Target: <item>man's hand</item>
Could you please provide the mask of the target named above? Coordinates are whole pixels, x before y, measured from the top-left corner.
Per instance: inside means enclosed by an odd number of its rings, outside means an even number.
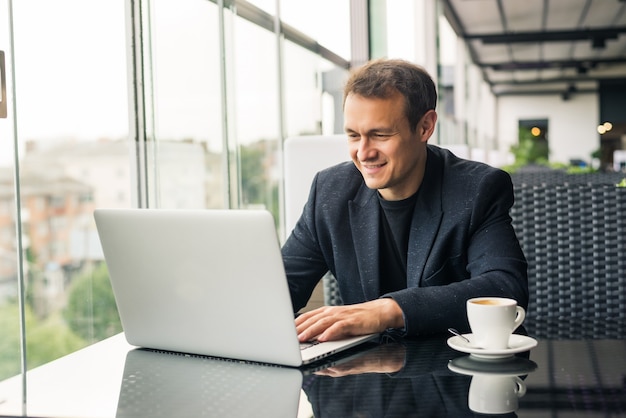
[[[396,301],[390,298],[383,298],[358,304],[338,306],[325,306],[300,315],[296,319],[296,326],[299,340],[302,342],[316,339],[323,342],[353,336],[382,332],[389,328],[400,328],[404,327],[403,313]]]

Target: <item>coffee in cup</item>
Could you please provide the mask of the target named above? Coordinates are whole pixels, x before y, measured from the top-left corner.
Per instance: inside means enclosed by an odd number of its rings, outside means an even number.
[[[513,299],[497,297],[481,297],[469,299],[466,304],[468,320],[473,334],[473,343],[478,347],[489,350],[498,350],[507,349],[510,337],[514,330],[518,328],[525,318],[525,310],[521,307],[517,305],[517,301]]]

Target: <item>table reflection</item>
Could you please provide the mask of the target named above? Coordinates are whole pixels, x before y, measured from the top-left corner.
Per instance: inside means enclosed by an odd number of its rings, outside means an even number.
[[[357,348],[331,359],[331,364],[299,369],[137,349],[129,345],[121,334],[30,371],[26,377],[19,376],[0,382],[0,416],[31,416],[61,418],[171,416],[181,417],[218,416],[298,417],[303,418],[337,416],[405,417],[418,416],[484,416],[484,412],[498,413],[509,411],[501,416],[537,417],[542,416],[583,416],[626,417],[626,339],[593,340],[543,339],[531,351],[497,361],[479,362],[467,353],[453,350],[447,344],[448,335],[391,341]],[[500,390],[503,381],[508,389]]]
[[[537,366],[534,362],[519,356],[494,361],[474,359],[447,346],[445,335],[411,340],[392,340],[379,345],[372,344],[329,359],[327,363],[300,369],[140,349],[134,349],[127,352],[117,408],[117,417],[165,416],[297,417],[300,403],[308,401],[315,418],[330,417],[373,416],[379,417],[472,416],[476,413],[514,412],[517,407],[517,397],[522,396],[525,389],[523,381],[515,376],[531,373]]]
[[[425,339],[400,341],[382,345],[342,364],[319,372],[304,379],[303,388],[313,409],[315,418],[360,416],[395,417],[451,416],[474,416],[476,412],[507,412],[502,416],[514,416],[515,408],[502,408],[497,406],[508,402],[509,392],[522,393],[523,382],[514,389],[512,384],[506,386],[511,389],[492,388],[488,379],[481,382],[475,377],[479,374],[473,371],[475,360],[448,347],[445,342],[446,338],[442,336]],[[521,353],[520,356],[495,361],[481,360],[480,375],[515,382],[510,372],[523,375],[532,371],[538,366],[527,358],[529,353]],[[493,407],[490,411],[481,406],[475,407],[470,395],[474,397],[479,395],[488,396]],[[463,367],[469,367],[463,373]]]

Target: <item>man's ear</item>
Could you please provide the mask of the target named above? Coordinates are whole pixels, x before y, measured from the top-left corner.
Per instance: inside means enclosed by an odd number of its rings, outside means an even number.
[[[435,128],[437,119],[437,115],[436,111],[431,109],[423,116],[418,126],[418,129],[421,135],[422,142],[426,142],[430,137],[433,133]]]

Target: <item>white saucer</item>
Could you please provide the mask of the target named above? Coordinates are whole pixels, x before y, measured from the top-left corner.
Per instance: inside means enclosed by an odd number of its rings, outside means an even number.
[[[470,341],[469,343],[459,336],[450,337],[447,341],[448,345],[455,350],[470,354],[475,357],[489,359],[504,358],[512,356],[517,353],[528,351],[537,345],[537,340],[531,337],[515,334],[511,335],[507,349],[488,350],[478,347],[473,344],[473,334],[463,334]]]

